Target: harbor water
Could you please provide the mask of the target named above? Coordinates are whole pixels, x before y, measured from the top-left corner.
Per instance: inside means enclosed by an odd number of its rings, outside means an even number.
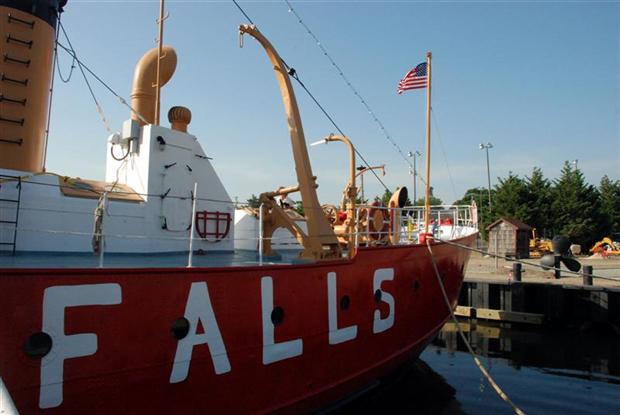
[[[492,376],[515,404],[527,414],[620,414],[620,336],[609,327],[591,327],[585,331],[549,330],[538,326],[512,327],[506,325],[463,321],[461,324],[470,343]],[[370,392],[341,408],[337,413],[359,413],[363,411],[397,414],[512,414],[512,408],[497,395],[478,369],[459,336],[455,324],[448,322],[433,343],[429,345],[417,360],[412,361]]]

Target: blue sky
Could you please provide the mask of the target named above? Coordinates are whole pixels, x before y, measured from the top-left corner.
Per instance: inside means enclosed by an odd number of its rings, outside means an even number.
[[[620,180],[620,2],[534,2],[292,1],[293,6],[367,102],[403,152],[417,150],[424,152],[426,90],[396,94],[396,84],[409,69],[424,60],[427,49],[433,52],[433,106],[434,110],[431,182],[437,195],[449,204],[471,187],[486,186],[486,160],[478,145],[489,141],[495,146],[490,151],[492,185],[511,171],[524,177],[537,165],[550,180],[558,176],[565,160],[575,160],[589,182],[597,185],[604,174]],[[247,21],[231,1],[179,1],[169,0],[165,43],[175,47],[179,58],[176,75],[162,91],[162,120],[171,105],[185,105],[193,111],[190,133],[196,134],[230,194],[243,201],[253,194],[296,183],[286,119],[273,72],[265,54],[256,41],[246,36],[244,48],[239,49],[237,26]],[[412,183],[408,166],[283,1],[239,1],[241,5],[357,147],[371,165],[386,164],[385,183],[391,188]],[[134,65],[145,51],[155,46],[158,1],[106,1],[70,0],[62,20],[79,57],[114,89],[129,98]],[[69,83],[56,82],[47,166],[49,171],[92,179],[104,178],[107,134],[77,68]],[[339,143],[309,148],[314,174],[318,176],[320,200],[324,203],[339,201],[346,178],[348,162],[345,148]],[[336,130],[298,86],[296,91],[308,143],[315,141]],[[129,111],[93,80],[94,89],[113,130],[119,130]],[[369,175],[365,181],[365,196],[383,193],[382,186]],[[60,57],[61,72],[66,76],[71,60],[64,52]],[[424,171],[421,159],[417,170]]]

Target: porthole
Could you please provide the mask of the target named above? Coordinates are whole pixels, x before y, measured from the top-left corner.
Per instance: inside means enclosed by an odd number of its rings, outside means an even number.
[[[282,323],[284,316],[284,311],[282,307],[278,306],[276,306],[273,310],[271,314],[271,320],[274,326],[276,326]]]
[[[170,330],[171,334],[175,339],[180,340],[186,337],[189,331],[190,327],[190,322],[185,318],[183,317],[178,319],[173,322]]]
[[[378,303],[380,302],[382,297],[382,293],[380,289],[377,289],[374,294],[374,298],[376,303]]]
[[[53,344],[51,336],[46,333],[42,332],[38,332],[29,336],[24,345],[24,350],[27,355],[33,358],[41,358],[45,356],[49,353],[51,349]]]

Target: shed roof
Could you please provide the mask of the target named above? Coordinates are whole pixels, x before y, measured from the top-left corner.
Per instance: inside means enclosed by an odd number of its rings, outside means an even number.
[[[488,231],[490,230],[494,227],[498,225],[502,222],[506,222],[507,223],[517,230],[521,230],[530,231],[532,228],[528,225],[516,219],[512,218],[506,218],[504,217],[497,220],[486,227],[487,232]]]

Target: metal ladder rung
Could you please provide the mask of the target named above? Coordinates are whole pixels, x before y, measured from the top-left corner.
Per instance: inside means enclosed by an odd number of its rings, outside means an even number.
[[[11,13],[8,13],[8,22],[10,23],[17,22],[22,24],[27,25],[32,29],[33,29],[36,22],[37,21],[29,21],[12,16]]]
[[[0,116],[0,122],[4,122],[8,123],[17,124],[21,126],[23,126],[25,121],[25,118],[16,119],[6,118]]]
[[[12,242],[0,242],[0,245],[7,246],[12,246],[11,255],[15,255],[16,250],[17,232],[21,199],[22,181],[21,177],[15,176],[10,176],[2,175],[1,177],[17,179],[17,199],[6,199],[4,198],[0,199],[1,202],[10,203],[15,203],[15,221],[4,220],[0,220],[0,224],[6,224],[13,225],[13,238]]]
[[[6,43],[12,43],[27,47],[31,49],[33,45],[33,41],[31,40],[29,41],[14,37],[9,33],[6,38]]]
[[[19,138],[21,139],[0,139],[0,142],[4,143],[15,144],[19,145],[20,147],[23,143],[23,139]]]
[[[29,68],[31,61],[29,58],[28,60],[16,58],[9,56],[6,52],[4,55],[4,62],[10,62],[18,64],[24,65]]]
[[[25,86],[27,86],[29,81],[27,78],[22,80],[8,77],[3,73],[1,73],[0,76],[0,81],[5,81],[19,84]]]
[[[9,103],[20,104],[25,107],[27,100],[26,98],[21,99],[11,98],[10,98],[1,93],[0,94],[0,102],[1,102],[5,101]]]

